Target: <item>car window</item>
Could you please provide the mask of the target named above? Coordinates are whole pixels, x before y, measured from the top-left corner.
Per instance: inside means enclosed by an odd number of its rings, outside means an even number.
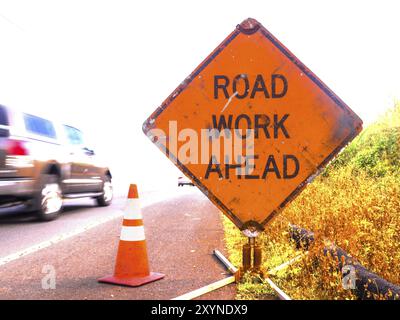
[[[31,133],[39,135],[45,137],[54,139],[56,138],[56,134],[55,129],[51,121],[35,116],[28,114],[24,114],[24,120],[27,131]]]
[[[8,137],[9,135],[9,128],[8,130],[9,122],[7,112],[7,111],[4,107],[0,105],[0,137]]]
[[[82,134],[79,130],[75,128],[70,126],[64,125],[64,129],[66,130],[68,142],[71,144],[76,145],[83,145],[83,139]]]
[[[0,106],[0,125],[8,126],[9,124],[7,113],[6,109],[2,106]]]

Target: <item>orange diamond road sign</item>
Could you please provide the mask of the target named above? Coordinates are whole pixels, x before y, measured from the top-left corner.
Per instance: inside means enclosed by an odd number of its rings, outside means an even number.
[[[362,130],[362,121],[351,109],[256,20],[250,18],[241,23],[178,87],[146,121],[143,125],[143,131],[218,208],[241,230],[261,231],[270,220],[301,191],[332,158]]]

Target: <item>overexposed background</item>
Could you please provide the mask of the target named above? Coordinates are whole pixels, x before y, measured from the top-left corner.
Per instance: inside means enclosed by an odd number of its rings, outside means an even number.
[[[368,124],[393,104],[393,100],[400,95],[400,25],[398,21],[400,5],[398,1],[242,1],[108,1],[0,0],[0,103],[70,123],[83,130],[95,151],[110,164],[118,188],[125,191],[127,182],[137,182],[141,189],[164,188],[176,184],[177,170],[143,134],[141,128],[143,122],[151,113],[202,60],[246,17],[255,17],[336,93]]]

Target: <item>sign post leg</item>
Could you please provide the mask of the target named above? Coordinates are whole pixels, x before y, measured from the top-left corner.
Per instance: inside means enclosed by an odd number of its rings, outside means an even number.
[[[242,254],[242,272],[244,273],[250,270],[252,265],[251,260],[251,246],[250,239],[252,238],[249,238],[249,243],[243,245]]]
[[[255,244],[254,246],[253,257],[253,261],[254,271],[262,277],[263,277],[263,272],[261,267],[262,263],[262,249],[260,245]]]
[[[256,243],[256,237],[248,237],[248,243],[244,244],[242,250],[242,266],[239,272],[239,279],[245,273],[249,271],[253,274],[263,277],[263,274],[261,266],[262,264],[262,250],[261,246]]]

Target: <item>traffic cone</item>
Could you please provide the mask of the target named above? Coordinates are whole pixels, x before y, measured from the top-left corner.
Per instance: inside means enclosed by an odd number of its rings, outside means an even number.
[[[158,280],[166,276],[160,273],[150,272],[149,267],[144,229],[138,194],[137,187],[135,184],[131,184],[129,189],[128,198],[124,212],[124,216],[119,245],[116,260],[114,275],[105,277],[98,279],[98,282],[115,284],[134,287]]]

